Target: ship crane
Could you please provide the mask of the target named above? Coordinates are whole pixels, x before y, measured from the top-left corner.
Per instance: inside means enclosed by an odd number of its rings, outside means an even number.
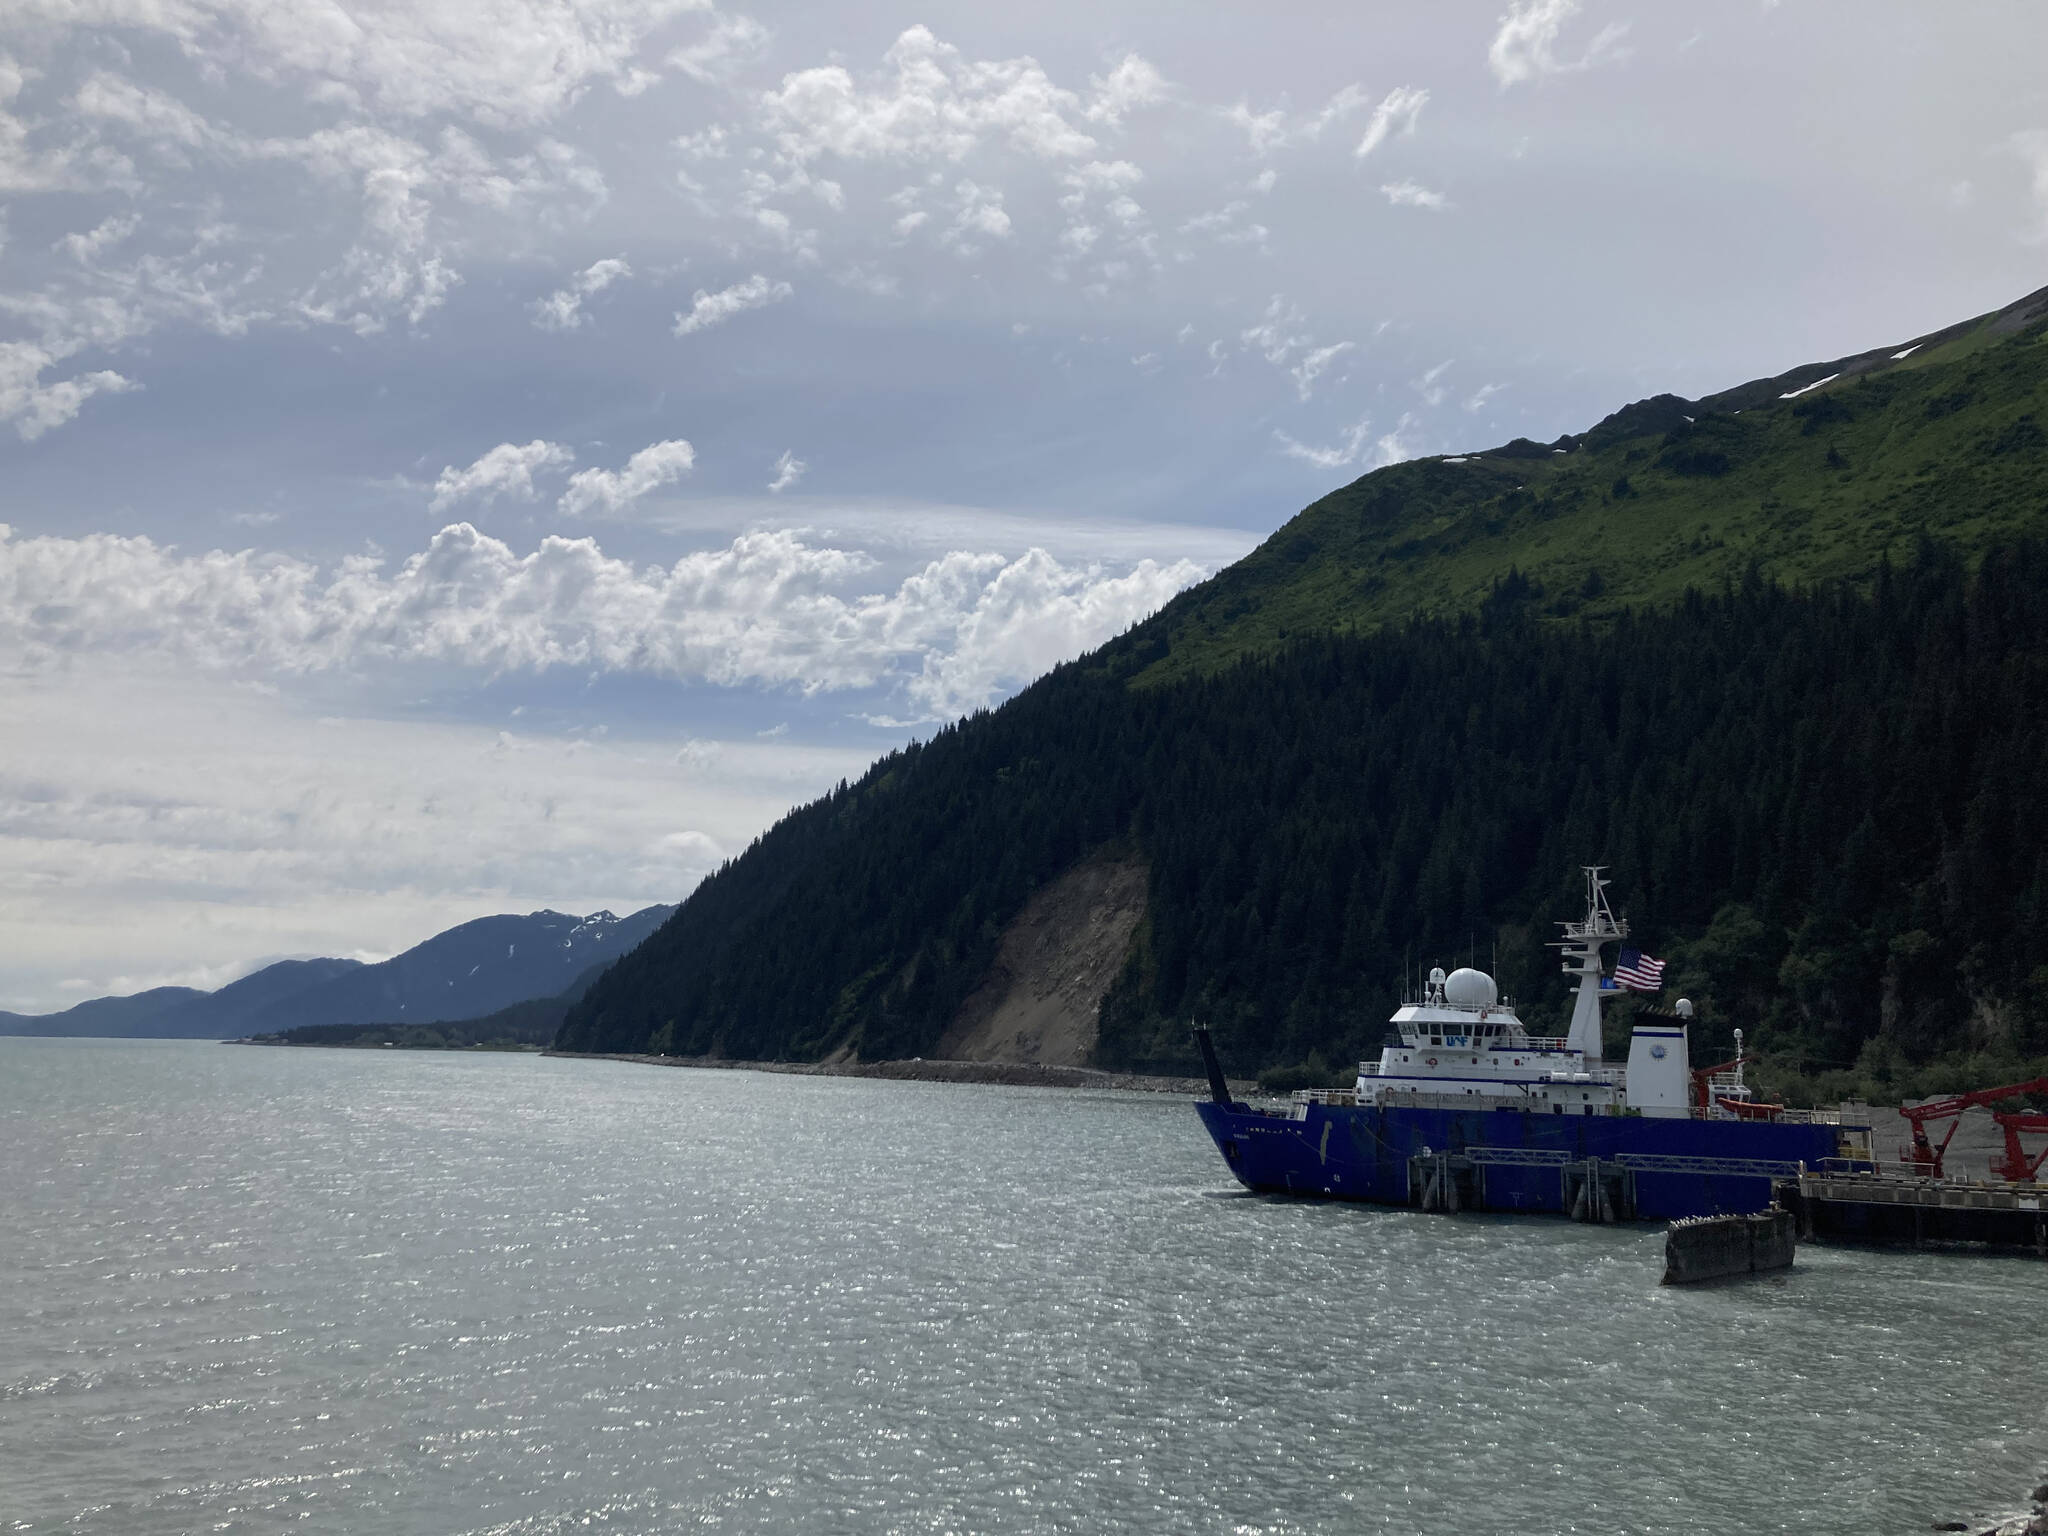
[[[1966,1110],[2029,1094],[2048,1093],[2048,1076],[2027,1082],[1968,1092],[1914,1106],[1901,1106],[1900,1114],[1912,1125],[1912,1142],[1900,1147],[1901,1160],[1913,1172],[1937,1179],[1944,1177],[1943,1156]],[[2048,1151],[2029,1160],[2018,1138],[2022,1131],[2048,1130],[2048,1116],[1994,1112],[1994,1117],[2005,1131],[2007,1148],[2004,1158],[1992,1170],[2015,1183],[2028,1181],[2048,1157]],[[1927,1128],[1930,1122],[1950,1122],[1938,1145],[1931,1140]]]

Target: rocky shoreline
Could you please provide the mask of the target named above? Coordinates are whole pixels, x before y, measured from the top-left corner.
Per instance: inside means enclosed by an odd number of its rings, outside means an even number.
[[[1062,1088],[1091,1088],[1192,1097],[1208,1093],[1208,1082],[1202,1078],[1128,1074],[1081,1067],[1014,1062],[910,1059],[875,1062],[848,1061],[815,1063],[755,1061],[707,1057],[678,1057],[643,1054],[570,1052],[550,1049],[542,1054],[570,1059],[605,1060],[656,1066],[768,1072],[801,1075]],[[1248,1098],[1260,1093],[1254,1082],[1231,1080],[1232,1093]]]
[[[1977,1536],[2048,1536],[2048,1480],[2044,1480],[2032,1490],[2033,1514],[2013,1516],[1987,1526],[1974,1522],[1955,1520],[1936,1522],[1930,1529],[1941,1532],[1970,1532]]]

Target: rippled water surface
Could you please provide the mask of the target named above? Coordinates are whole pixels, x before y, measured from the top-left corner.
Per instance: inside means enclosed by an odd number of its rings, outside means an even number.
[[[1238,1198],[1185,1102],[1131,1096],[656,1069],[530,1057],[265,1050],[205,1044],[0,1040],[0,1529],[73,1532],[661,1532],[1920,1531],[1934,1518],[2006,1512],[2048,1468],[2041,1351],[2048,1268],[2037,1261],[1806,1250],[1788,1278],[1693,1292],[1658,1288],[1661,1233]]]

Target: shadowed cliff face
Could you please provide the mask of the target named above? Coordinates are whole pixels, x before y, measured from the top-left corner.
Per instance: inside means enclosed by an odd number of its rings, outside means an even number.
[[[1081,863],[1033,897],[1005,930],[986,980],[965,1002],[933,1053],[943,1059],[1082,1065],[1090,1060],[1097,1040],[1100,1003],[1126,961],[1133,936],[1146,911],[1147,869],[1137,861],[1102,858]]]

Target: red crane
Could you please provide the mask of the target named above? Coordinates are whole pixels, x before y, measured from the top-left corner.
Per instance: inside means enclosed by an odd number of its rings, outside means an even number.
[[[2048,1076],[2026,1082],[1964,1093],[1914,1106],[1901,1106],[1900,1114],[1912,1125],[1912,1142],[1900,1148],[1901,1160],[1913,1171],[1935,1179],[1943,1177],[1943,1156],[1956,1131],[1960,1116],[1967,1109],[2033,1093],[2048,1093]],[[2008,1169],[2021,1169],[2029,1179],[2047,1155],[2027,1160],[2018,1139],[2021,1130],[2048,1130],[2048,1116],[1994,1114],[2003,1127],[2008,1118],[2023,1123],[2006,1128],[2007,1152],[2003,1162],[1993,1167],[2002,1177],[2013,1178]],[[1932,1142],[1927,1131],[1928,1122],[1951,1121],[1939,1144]]]
[[[2014,1111],[1993,1111],[1993,1117],[2004,1135],[2005,1149],[2003,1157],[1992,1162],[1992,1172],[1997,1177],[2010,1183],[2031,1183],[2048,1157],[2048,1145],[2029,1157],[2019,1140],[2023,1132],[2048,1133],[2048,1114]]]

